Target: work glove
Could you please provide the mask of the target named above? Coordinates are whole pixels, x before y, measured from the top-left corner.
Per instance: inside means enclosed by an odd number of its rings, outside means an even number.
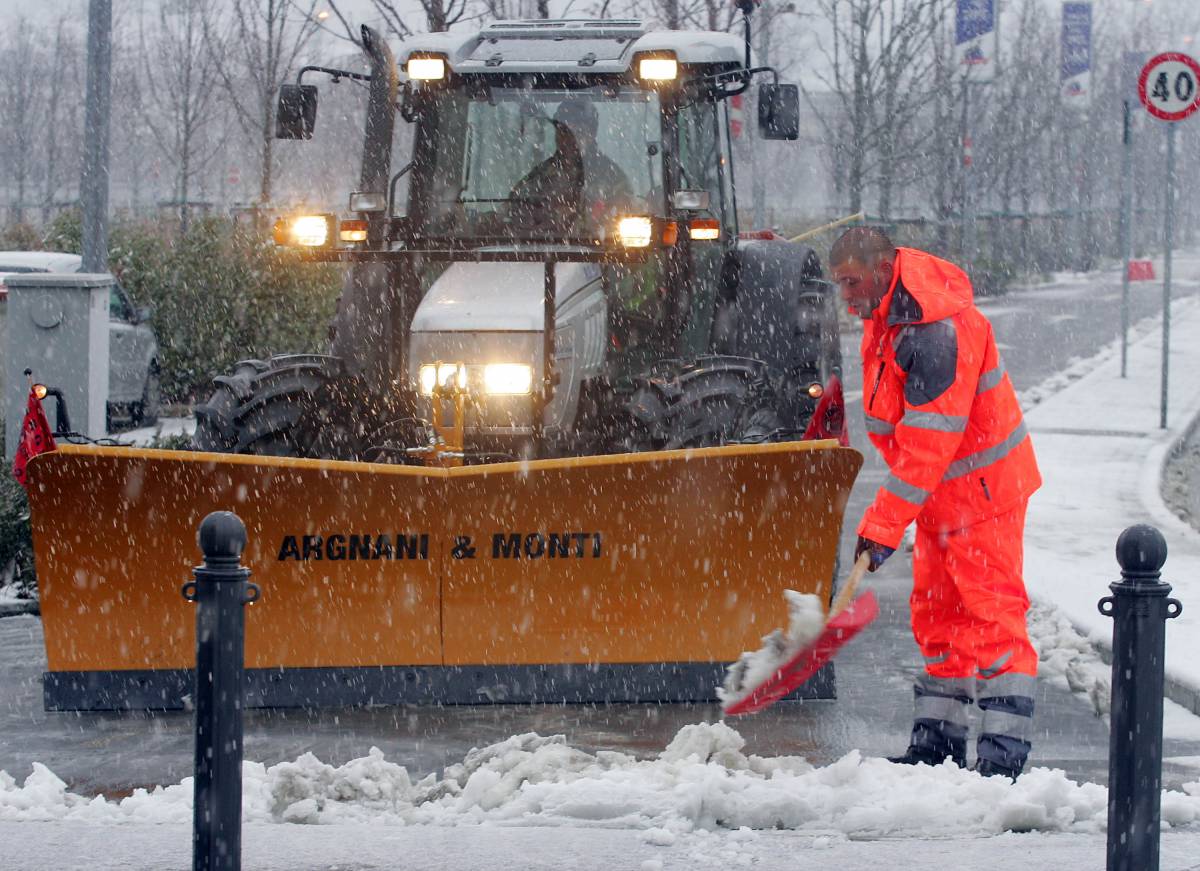
[[[874,573],[896,550],[861,536],[858,536],[854,557],[856,563],[863,552],[869,553],[870,559],[868,570]]]

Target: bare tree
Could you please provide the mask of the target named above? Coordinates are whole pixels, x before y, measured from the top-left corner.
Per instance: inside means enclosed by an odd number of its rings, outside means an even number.
[[[72,97],[83,91],[80,76],[81,47],[68,30],[68,22],[64,15],[55,25],[54,49],[46,73],[48,79],[46,101],[44,109],[45,123],[41,132],[43,137],[42,152],[44,163],[42,194],[42,222],[49,223],[61,183],[61,177],[74,178],[74,173],[62,174],[62,164],[72,156],[72,148],[78,144],[78,137],[63,137],[63,131],[76,127],[80,120],[81,101]]]
[[[319,0],[298,3],[291,0],[232,0],[232,14],[224,26],[217,14],[225,10],[215,6],[206,7],[203,23],[210,64],[232,106],[241,129],[257,144],[259,168],[259,201],[266,204],[272,200],[275,105],[278,88],[294,71],[301,53],[319,28],[315,12]]]
[[[1022,0],[1012,23],[1020,37],[1012,44],[1001,75],[994,84],[993,111],[987,125],[986,150],[981,164],[987,189],[994,191],[1001,211],[1007,214],[1017,208],[1023,216],[1020,227],[1020,259],[1027,262],[1032,226],[1028,216],[1033,207],[1036,193],[1041,188],[1042,164],[1036,158],[1040,145],[1059,125],[1061,112],[1056,93],[1045,84],[1058,81],[1057,34],[1043,5],[1037,0]]]
[[[954,64],[954,42],[948,10],[938,9],[931,42],[932,68],[930,74],[932,96],[924,112],[924,141],[919,150],[923,165],[920,177],[927,181],[925,199],[933,213],[937,228],[937,247],[944,251],[948,246],[947,225],[961,206],[962,179],[964,174],[962,133],[960,119],[965,84],[963,77]]]
[[[417,0],[425,15],[427,32],[447,31],[451,26],[475,16],[471,0]],[[405,15],[401,10],[401,4],[390,0],[372,0],[373,7],[383,20],[388,31],[399,39],[406,39],[420,29],[414,29],[408,22]]]
[[[175,168],[175,197],[181,230],[186,232],[189,222],[193,183],[219,150],[220,143],[209,136],[214,108],[219,105],[217,91],[220,81],[213,59],[220,54],[205,37],[204,21],[212,0],[171,0],[158,6],[150,36],[146,34],[144,14],[140,22],[140,51],[144,83],[141,107],[143,119],[159,149]]]
[[[48,59],[42,49],[43,39],[41,32],[24,19],[18,19],[8,30],[8,36],[3,45],[5,60],[0,77],[0,113],[5,121],[0,126],[0,141],[3,145],[5,174],[11,181],[14,199],[10,204],[11,218],[18,223],[24,222],[27,193],[33,182],[38,162],[35,141],[43,122],[43,106]]]
[[[848,137],[838,145],[844,151],[839,162],[844,167],[847,204],[851,213],[864,209],[866,191],[873,179],[878,186],[880,213],[886,217],[891,212],[893,192],[903,173],[917,158],[917,119],[934,95],[928,83],[935,64],[932,48],[940,11],[950,0],[817,0],[830,31],[830,41],[817,44],[827,67],[816,76],[840,101],[840,118],[820,117],[829,137]]]

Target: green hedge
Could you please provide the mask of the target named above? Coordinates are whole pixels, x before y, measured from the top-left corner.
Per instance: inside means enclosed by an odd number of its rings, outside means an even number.
[[[142,223],[117,224],[110,237],[110,267],[138,306],[153,306],[152,324],[158,336],[164,396],[170,401],[200,402],[210,393],[212,377],[230,370],[236,361],[250,357],[265,357],[275,353],[323,351],[340,286],[340,272],[335,266],[302,262],[296,252],[277,248],[272,241],[240,227],[228,218],[197,219],[185,234],[171,238],[156,226]],[[66,213],[54,221],[45,237],[46,246],[58,250],[79,252],[78,213]]]
[[[10,584],[18,598],[36,598],[36,586],[34,577],[28,504],[24,491],[12,475],[11,464],[6,461],[0,473],[0,585]],[[4,437],[4,425],[0,420],[0,443]]]
[[[288,352],[322,351],[340,287],[340,272],[334,266],[301,262],[295,252],[277,249],[272,242],[244,230],[228,219],[200,219],[185,234],[172,237],[159,226],[142,223],[116,224],[110,234],[110,268],[138,306],[153,306],[151,322],[158,336],[164,396],[167,400],[189,402],[206,399],[214,376],[230,370],[237,360]],[[10,576],[18,596],[36,598],[27,500],[7,467],[0,471],[0,585]],[[39,239],[45,249],[80,253],[81,237],[78,212],[62,213]],[[30,230],[23,224],[0,233],[21,248],[32,248]],[[177,439],[156,445],[162,447],[185,447]]]

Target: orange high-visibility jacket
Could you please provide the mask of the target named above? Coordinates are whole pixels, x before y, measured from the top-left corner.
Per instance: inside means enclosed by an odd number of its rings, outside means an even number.
[[[1027,498],[1042,484],[1034,453],[1012,385],[996,347],[990,323],[974,305],[970,281],[962,270],[946,261],[914,249],[898,248],[893,284],[870,319],[865,321],[862,345],[864,410],[869,437],[889,466],[890,473],[859,525],[858,534],[889,547],[898,547],[904,530],[914,519],[924,527],[947,530],[963,528],[1008,510]]]

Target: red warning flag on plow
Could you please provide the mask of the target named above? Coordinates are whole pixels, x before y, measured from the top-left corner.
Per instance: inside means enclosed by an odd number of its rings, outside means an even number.
[[[837,439],[841,446],[849,447],[848,429],[845,424],[845,406],[843,390],[840,379],[837,375],[832,375],[825,387],[804,434],[802,439]]]
[[[29,460],[33,457],[44,452],[56,450],[56,444],[35,387],[31,388],[26,411],[22,425],[21,433],[13,464],[13,475],[23,488],[27,483],[26,467]]]

